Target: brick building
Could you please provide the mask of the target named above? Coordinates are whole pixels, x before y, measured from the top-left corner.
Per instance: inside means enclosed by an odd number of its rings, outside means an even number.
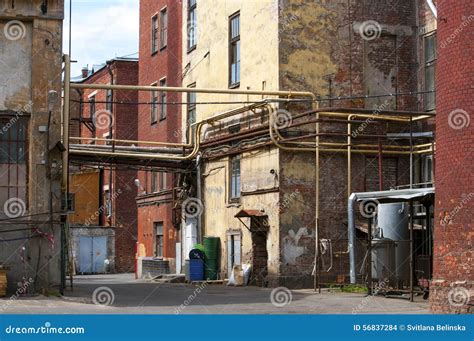
[[[181,86],[182,69],[181,65],[182,11],[181,1],[171,0],[140,0],[139,85]],[[178,235],[175,227],[179,227],[179,221],[174,218],[175,212],[173,208],[173,189],[177,183],[177,178],[174,174],[162,172],[158,169],[151,171],[138,171],[139,191],[136,201],[138,206],[138,241],[142,246],[140,256],[160,259],[163,263],[165,268],[170,268],[174,273],[175,245]],[[181,105],[171,103],[181,101],[181,95],[177,93],[156,92],[139,92],[138,121],[138,140],[145,141],[177,142],[181,140]]]
[[[473,1],[442,2],[438,0],[438,25],[437,34],[438,56],[436,72],[437,95],[436,100],[437,115],[436,124],[436,169],[435,173],[436,187],[435,231],[434,252],[434,271],[432,284],[431,307],[436,312],[472,313],[473,285],[474,281],[473,262],[474,225],[473,221],[474,203],[474,176],[472,170],[474,166],[474,125],[472,121],[474,105],[474,91],[472,85],[474,81],[474,67],[472,61],[474,34]]]
[[[80,161],[72,165],[70,191],[75,198],[75,206],[69,216],[74,240],[83,237],[84,249],[78,244],[80,249],[75,251],[76,272],[104,272],[105,268],[94,269],[89,266],[96,263],[95,259],[90,260],[82,254],[88,251],[89,245],[102,244],[101,257],[107,259],[108,271],[125,272],[133,272],[135,265],[135,253],[137,237],[137,214],[135,205],[136,187],[134,183],[137,176],[137,170],[124,166],[114,166],[113,160],[105,159],[95,167],[80,167]],[[121,143],[113,140],[137,140],[137,93],[132,91],[88,90],[72,92],[71,133],[71,144],[94,144],[110,150]],[[138,84],[138,60],[131,58],[115,58],[90,70],[85,68],[82,75],[72,81],[85,84],[119,84],[134,85]],[[100,237],[106,237],[106,241],[99,242]],[[90,183],[98,183],[97,189]],[[84,238],[89,235],[90,239]],[[113,229],[114,233],[109,232]]]
[[[321,107],[366,109],[371,113],[390,110],[423,111],[423,96],[388,94],[416,92],[420,81],[418,77],[418,3],[409,1],[402,2],[384,1],[313,2],[269,0],[256,2],[238,1],[222,4],[204,0],[185,2],[183,14],[190,20],[182,26],[189,31],[187,39],[183,39],[183,65],[187,65],[182,85],[200,88],[216,88],[309,91],[326,100],[318,101]],[[255,263],[265,284],[295,287],[312,287],[315,243],[315,153],[300,153],[276,148],[266,136],[257,143],[257,130],[266,124],[264,111],[253,110],[219,122],[207,129],[202,146],[202,173],[203,203],[202,230],[204,235],[221,237],[221,252],[220,277],[228,277],[235,261]],[[347,281],[348,266],[347,247],[347,199],[350,192],[384,190],[427,180],[423,173],[423,157],[414,156],[412,177],[409,171],[409,158],[400,154],[383,154],[383,168],[379,168],[376,155],[352,153],[352,174],[348,176],[347,155],[336,153],[321,153],[319,190],[321,194],[319,223],[320,239],[333,240],[334,266],[323,273],[325,282]],[[221,104],[188,108],[198,121],[238,107],[240,104]],[[199,94],[196,101],[258,102],[264,96]],[[409,127],[405,124],[387,126],[371,124],[367,134],[409,133]],[[264,238],[248,230],[262,218],[269,227]],[[323,131],[344,135],[347,131],[346,126],[326,124]],[[279,105],[294,114],[303,112],[308,107]],[[414,131],[422,133],[425,128],[420,124],[414,124]],[[329,144],[340,141],[333,137],[322,141]],[[187,127],[189,118],[182,115],[182,126]],[[251,224],[244,225],[238,217]],[[253,20],[257,12],[260,20]],[[189,97],[183,94],[183,102]]]
[[[0,268],[7,273],[9,292],[14,293],[26,283],[29,293],[51,293],[63,286],[64,263],[62,222],[60,214],[62,210],[61,165],[61,108],[62,30],[64,11],[64,0],[33,1],[4,1],[0,3],[0,72],[2,83],[0,90],[0,221],[1,240],[0,245]]]

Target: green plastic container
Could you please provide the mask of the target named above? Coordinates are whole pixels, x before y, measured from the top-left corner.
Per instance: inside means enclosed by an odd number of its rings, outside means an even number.
[[[213,260],[217,260],[219,255],[219,245],[220,245],[218,237],[204,237],[203,246],[204,244],[204,251],[206,259]]]
[[[217,280],[218,278],[218,267],[217,263],[213,263],[207,262],[205,263],[204,272],[204,278],[207,280]]]
[[[204,237],[203,243],[204,247],[205,258],[204,263],[204,275],[205,279],[210,280],[217,280],[218,278],[219,251],[220,247],[220,239],[217,237]]]

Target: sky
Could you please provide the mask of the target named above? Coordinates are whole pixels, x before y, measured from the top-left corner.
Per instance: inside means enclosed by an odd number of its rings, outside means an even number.
[[[71,59],[78,62],[72,64],[71,77],[79,76],[82,68],[88,65],[90,69],[93,64],[101,64],[110,59],[121,56],[132,55],[129,57],[137,57],[139,32],[139,0],[72,0],[72,46]],[[63,49],[64,53],[68,53],[69,35],[69,0],[65,0],[65,12]]]

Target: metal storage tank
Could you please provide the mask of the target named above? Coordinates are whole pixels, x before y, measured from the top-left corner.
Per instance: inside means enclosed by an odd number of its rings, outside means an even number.
[[[409,222],[408,213],[408,206],[404,203],[391,203],[387,204],[379,204],[378,207],[376,236],[380,238],[389,239],[395,243],[395,262],[392,272],[398,284],[408,284],[410,276],[410,245],[409,240],[410,236],[408,226]],[[377,252],[373,252],[373,257],[377,257]]]
[[[396,247],[395,242],[389,239],[385,238],[377,238],[372,240],[372,280],[385,281],[383,280],[388,279],[391,284],[397,279],[394,272],[395,266],[395,251]]]

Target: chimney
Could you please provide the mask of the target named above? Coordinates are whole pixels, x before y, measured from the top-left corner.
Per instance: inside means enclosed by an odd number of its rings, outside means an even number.
[[[82,78],[87,78],[89,74],[89,72],[88,67],[83,67],[81,71],[82,73]]]

